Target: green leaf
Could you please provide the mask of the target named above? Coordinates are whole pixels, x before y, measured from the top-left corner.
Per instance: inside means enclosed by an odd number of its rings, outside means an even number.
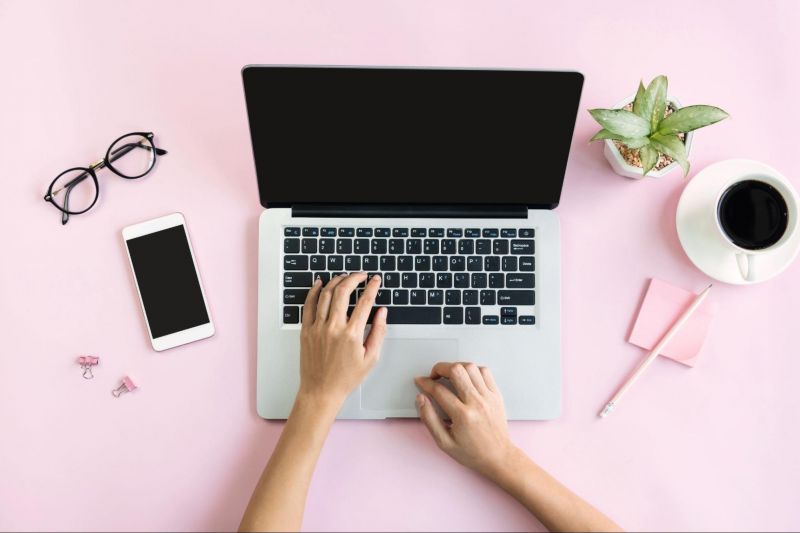
[[[621,109],[594,109],[589,111],[593,118],[604,128],[614,134],[629,138],[641,137],[646,136],[650,133],[650,129],[646,120],[639,116],[629,111]]]
[[[678,133],[692,131],[713,124],[722,120],[730,116],[725,111],[719,108],[705,105],[694,105],[678,109],[660,123],[658,129],[658,133],[662,135],[670,135]]]
[[[689,164],[686,152],[685,145],[677,135],[667,135],[655,134],[650,137],[651,146],[660,152],[667,155],[679,163],[683,170],[685,177],[689,173]]]
[[[662,75],[653,79],[648,86],[645,92],[645,100],[647,105],[643,111],[646,115],[645,118],[649,121],[651,133],[657,131],[658,125],[664,118],[664,114],[666,110],[666,99],[668,83],[667,77]]]
[[[647,119],[647,114],[643,110],[644,98],[645,92],[645,88],[641,80],[635,97],[633,103],[633,112],[642,118]]]
[[[657,163],[659,158],[659,154],[657,150],[651,146],[644,146],[639,149],[640,158],[642,165],[643,171],[643,175],[645,175],[653,169]]]
[[[616,140],[622,140],[624,137],[615,134],[605,129],[602,129],[596,133],[588,142],[592,142],[598,140],[603,140],[607,139]]]
[[[631,149],[637,149],[649,145],[650,141],[648,137],[640,137],[636,138],[623,138],[618,140]]]

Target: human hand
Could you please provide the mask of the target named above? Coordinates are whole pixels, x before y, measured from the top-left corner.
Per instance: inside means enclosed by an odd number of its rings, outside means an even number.
[[[300,364],[301,376],[298,398],[310,398],[338,408],[354,388],[360,384],[379,357],[386,329],[387,308],[379,308],[374,316],[370,335],[364,340],[364,333],[381,281],[379,276],[372,276],[348,320],[347,314],[349,301],[352,292],[368,277],[364,272],[333,277],[324,288],[318,278],[308,294],[304,305],[300,338],[301,342]]]
[[[429,377],[417,377],[414,382],[423,393],[417,394],[417,404],[421,419],[433,437],[438,447],[458,462],[490,478],[494,477],[516,449],[509,437],[503,399],[488,368],[479,367],[472,363],[436,363]],[[431,399],[435,401],[450,418],[449,424],[440,418],[435,409]],[[439,378],[447,378],[456,390],[456,394],[439,382]]]

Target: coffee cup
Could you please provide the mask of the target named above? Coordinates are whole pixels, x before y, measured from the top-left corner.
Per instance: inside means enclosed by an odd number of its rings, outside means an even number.
[[[757,256],[772,252],[785,245],[798,229],[798,201],[797,194],[783,178],[765,173],[755,173],[731,179],[718,193],[715,214],[716,226],[724,243],[735,256],[741,276],[746,281],[755,281],[757,277]]]

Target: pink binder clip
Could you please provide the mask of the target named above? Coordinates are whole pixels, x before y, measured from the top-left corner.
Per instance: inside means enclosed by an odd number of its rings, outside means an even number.
[[[92,379],[93,377],[92,367],[93,367],[99,364],[99,357],[91,356],[81,356],[78,358],[78,362],[83,370],[83,377],[86,379]]]
[[[121,384],[117,388],[112,391],[112,395],[117,398],[123,394],[128,392],[132,392],[138,388],[135,384],[130,377],[126,376],[122,378]]]

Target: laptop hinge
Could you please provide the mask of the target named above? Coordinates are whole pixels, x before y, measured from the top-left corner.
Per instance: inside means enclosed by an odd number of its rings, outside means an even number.
[[[396,204],[297,204],[292,206],[292,217],[373,218],[528,218],[528,207],[524,205],[471,205],[461,204],[457,205],[421,204],[408,205]]]

